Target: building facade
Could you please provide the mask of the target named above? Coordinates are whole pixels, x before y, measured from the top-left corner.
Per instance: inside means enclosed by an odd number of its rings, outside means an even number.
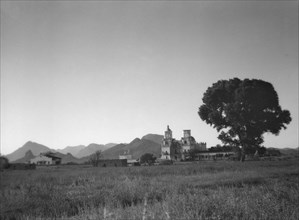
[[[183,130],[183,136],[180,141],[176,140],[172,137],[172,130],[167,125],[167,129],[165,132],[164,137],[161,144],[161,159],[164,160],[184,160],[188,159],[190,152],[194,150],[199,151],[206,151],[206,143],[203,142],[197,143],[194,137],[191,136],[191,130]]]
[[[31,165],[32,164],[41,165],[49,165],[53,164],[52,158],[42,155],[40,155],[30,160]]]

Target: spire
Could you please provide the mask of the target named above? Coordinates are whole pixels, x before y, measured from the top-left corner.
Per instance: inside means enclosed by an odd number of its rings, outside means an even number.
[[[169,129],[169,125],[167,125],[167,130],[165,132],[165,138],[170,138],[171,140],[172,136],[172,132],[170,128]]]

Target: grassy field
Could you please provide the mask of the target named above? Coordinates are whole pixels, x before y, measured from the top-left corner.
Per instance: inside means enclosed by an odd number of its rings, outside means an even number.
[[[213,162],[203,162],[190,164],[167,166],[98,168],[78,166],[63,166],[24,171],[9,171],[1,172],[0,199],[0,219],[24,219],[47,218],[78,219],[299,219],[299,160],[289,160],[287,161],[263,161],[242,163],[225,161]]]

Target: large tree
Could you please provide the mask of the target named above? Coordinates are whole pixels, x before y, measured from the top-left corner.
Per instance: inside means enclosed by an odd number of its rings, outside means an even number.
[[[263,141],[263,134],[269,132],[278,135],[282,128],[286,129],[286,125],[291,122],[290,111],[281,109],[277,93],[271,83],[256,79],[249,79],[241,80],[237,78],[227,80],[220,80],[207,89],[203,97],[203,103],[199,108],[198,113],[201,119],[215,128],[220,132],[218,138],[225,144],[241,147],[242,151],[242,161],[244,160],[244,156],[246,151],[253,147],[259,146]]]
[[[97,151],[91,155],[90,154],[89,161],[93,166],[97,167],[99,163],[101,158],[102,158],[102,152],[103,151],[99,150]]]

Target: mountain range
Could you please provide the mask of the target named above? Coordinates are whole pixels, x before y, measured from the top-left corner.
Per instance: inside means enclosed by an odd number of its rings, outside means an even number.
[[[159,156],[160,152],[160,144],[163,138],[163,135],[153,134],[147,134],[140,139],[136,138],[128,144],[121,144],[109,143],[104,145],[92,143],[87,146],[82,145],[74,146],[68,146],[63,149],[57,149],[59,150],[52,149],[44,145],[40,144],[30,141],[26,142],[23,146],[18,149],[10,154],[6,155],[10,162],[17,163],[23,163],[28,161],[41,153],[49,152],[50,151],[54,153],[58,156],[62,158],[62,163],[67,163],[71,162],[80,163],[86,162],[89,158],[90,155],[99,150],[102,151],[103,159],[115,159],[119,158],[119,155],[126,153],[131,154],[134,159],[138,158],[145,153],[151,153],[155,155],[155,156]]]
[[[61,162],[62,164],[73,163],[83,163],[88,161],[89,159],[89,157],[85,157],[81,158],[80,159],[73,156],[72,154],[68,153],[64,154],[59,152],[53,152],[52,154],[56,156],[61,158]],[[17,160],[11,162],[14,163],[27,163],[32,159],[36,157],[32,152],[31,150],[28,150],[25,155],[25,156]]]
[[[112,143],[104,145],[102,145],[93,143],[91,144],[90,144],[86,147],[85,147],[78,152],[79,153],[73,154],[73,155],[79,158],[85,157],[90,155],[99,150],[103,152],[104,151],[118,144],[112,144]]]
[[[132,155],[132,159],[137,159],[141,156],[146,153],[151,153],[158,157],[160,156],[161,148],[161,144],[163,137],[162,135],[154,134],[148,134],[140,138],[136,138],[128,144],[119,144],[111,143],[103,145],[99,144],[92,143],[87,146],[82,145],[74,146],[67,146],[66,148],[57,150],[52,149],[44,145],[40,144],[30,141],[27,142],[21,147],[12,153],[5,156],[11,161],[9,162],[16,163],[25,163],[27,162],[41,153],[49,152],[50,151],[56,154],[57,156],[62,158],[62,163],[68,163],[72,162],[77,163],[83,163],[89,160],[89,156],[100,149],[102,152],[103,159],[118,159],[120,155],[127,154]],[[298,155],[299,152],[299,148],[285,148],[283,149],[278,149],[282,154],[287,155]]]

